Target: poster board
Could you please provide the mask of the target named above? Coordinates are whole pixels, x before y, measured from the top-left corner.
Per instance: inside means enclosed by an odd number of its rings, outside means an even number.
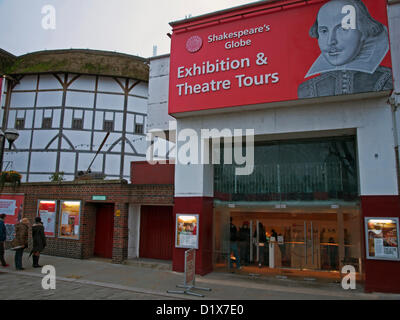
[[[48,237],[55,237],[56,231],[56,219],[57,201],[55,200],[38,200],[38,205],[37,214],[41,219],[44,227],[45,235]]]
[[[0,194],[0,214],[6,214],[5,221],[4,221],[6,229],[7,234],[6,241],[12,241],[15,236],[15,224],[22,219],[23,215],[24,194]]]
[[[80,225],[80,221],[81,201],[67,200],[61,200],[60,204],[59,221],[59,238],[64,238],[68,239],[79,240]]]
[[[366,255],[367,259],[390,260],[400,260],[399,251],[399,218],[387,217],[365,217]]]
[[[176,216],[175,244],[176,248],[198,249],[198,242],[199,238],[198,234],[199,226],[199,214],[181,214],[177,213]]]

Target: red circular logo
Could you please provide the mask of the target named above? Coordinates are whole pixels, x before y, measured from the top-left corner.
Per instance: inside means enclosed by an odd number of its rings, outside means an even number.
[[[186,48],[189,52],[194,53],[200,50],[202,46],[203,42],[201,38],[198,36],[193,36],[189,38],[186,43]]]

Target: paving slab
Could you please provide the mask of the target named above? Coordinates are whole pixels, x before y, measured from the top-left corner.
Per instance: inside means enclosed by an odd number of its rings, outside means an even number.
[[[74,292],[83,298],[104,299],[108,297],[114,298],[129,299],[129,293],[139,295],[141,294],[143,299],[204,299],[200,297],[168,293],[167,290],[177,290],[176,285],[183,284],[183,274],[162,268],[146,267],[142,264],[113,264],[105,259],[75,259],[43,255],[40,259],[40,265],[51,265],[55,267],[58,287],[67,286],[69,292]],[[196,286],[210,288],[210,292],[198,291],[205,295],[205,299],[215,300],[273,300],[277,299],[302,300],[312,299],[317,300],[333,299],[348,300],[376,300],[381,299],[400,300],[400,294],[364,293],[363,288],[359,286],[356,290],[343,290],[339,283],[321,283],[291,280],[287,278],[274,278],[254,277],[238,274],[213,272],[204,276],[196,276]],[[24,253],[23,264],[26,269],[22,271],[16,271],[13,266],[6,268],[0,268],[0,278],[5,273],[13,276],[13,286],[22,290],[15,290],[13,297],[17,297],[22,292],[27,295],[25,281],[28,277],[34,279],[31,285],[32,298],[47,299],[60,296],[62,292],[55,296],[50,293],[44,293],[41,287],[41,279],[45,276],[41,272],[41,268],[32,268],[31,260],[27,260],[28,254]],[[12,262],[14,252],[7,250],[5,259]],[[0,280],[0,288],[7,286]],[[115,290],[110,297],[108,290]],[[99,291],[93,290],[95,286]],[[39,297],[33,297],[39,293]]]

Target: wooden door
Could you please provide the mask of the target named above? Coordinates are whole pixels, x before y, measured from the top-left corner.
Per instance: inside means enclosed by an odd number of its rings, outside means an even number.
[[[97,256],[107,258],[112,258],[113,239],[114,217],[114,204],[105,204],[97,207],[96,218],[96,230],[94,251],[94,255]]]
[[[140,231],[140,243],[139,256],[143,258],[148,258],[166,260],[172,260],[172,252],[174,241],[174,231],[173,208],[172,206],[141,206]]]

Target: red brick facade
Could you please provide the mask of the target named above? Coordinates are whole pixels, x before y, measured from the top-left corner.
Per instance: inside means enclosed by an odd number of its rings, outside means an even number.
[[[80,231],[80,240],[63,239],[58,237],[59,216],[56,221],[56,237],[47,237],[47,245],[44,254],[75,258],[89,258],[93,255],[96,225],[96,209],[104,203],[114,204],[114,223],[112,259],[114,263],[121,263],[128,258],[128,220],[129,204],[154,205],[173,205],[173,185],[135,185],[129,184],[124,180],[83,180],[85,181],[55,182],[23,183],[18,187],[5,186],[0,190],[1,194],[24,194],[23,216],[28,218],[32,224],[37,214],[37,207],[39,199],[58,200],[57,206],[60,200],[81,200]],[[92,201],[92,195],[106,195],[106,201]]]

